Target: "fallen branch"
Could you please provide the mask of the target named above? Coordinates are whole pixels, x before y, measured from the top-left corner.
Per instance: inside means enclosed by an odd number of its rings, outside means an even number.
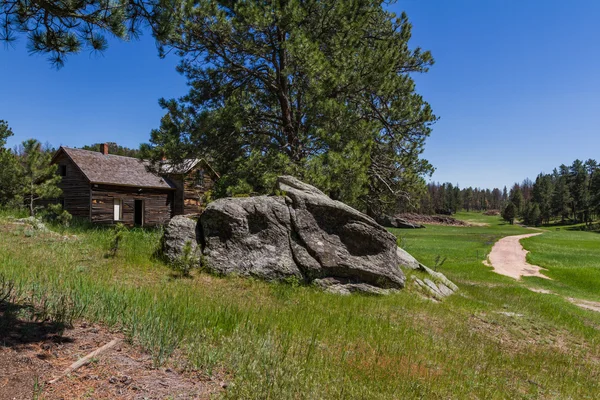
[[[115,339],[110,342],[90,353],[84,357],[72,364],[57,377],[49,381],[48,384],[52,384],[57,382],[65,376],[75,371],[81,367],[90,363],[94,357],[98,356],[105,352],[119,343],[120,341],[119,339]]]

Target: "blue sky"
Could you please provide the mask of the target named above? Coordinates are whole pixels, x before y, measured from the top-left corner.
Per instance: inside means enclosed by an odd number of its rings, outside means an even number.
[[[564,1],[548,0],[525,1],[509,0],[402,0],[391,7],[396,11],[405,10],[414,26],[412,45],[431,50],[436,62],[429,73],[416,77],[418,90],[431,105],[440,119],[435,125],[423,155],[438,169],[432,178],[437,181],[457,183],[461,186],[502,187],[527,177],[534,178],[541,171],[549,172],[556,166],[576,159],[599,158],[600,140],[597,129],[600,124],[600,44],[600,2],[591,0]],[[58,145],[80,146],[96,142],[113,141],[132,148],[148,140],[150,130],[157,127],[163,113],[156,101],[161,97],[177,97],[187,92],[184,78],[175,72],[176,58],[159,59],[152,38],[148,35],[130,43],[111,41],[109,49],[102,55],[80,54],[69,58],[65,67],[57,71],[51,68],[43,56],[29,56],[23,38],[11,48],[0,48],[0,74],[4,77],[0,91],[0,119],[7,119],[15,132],[11,146],[31,136]]]

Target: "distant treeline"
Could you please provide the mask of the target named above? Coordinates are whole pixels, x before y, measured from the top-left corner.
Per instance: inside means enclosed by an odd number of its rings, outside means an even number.
[[[462,189],[450,183],[427,183],[426,191],[420,195],[418,203],[413,205],[413,210],[422,213],[452,213],[463,210],[470,211],[498,210],[503,212],[508,208],[507,220],[519,217],[527,224],[537,225],[555,220],[592,223],[600,214],[600,176],[598,164],[595,160],[591,159],[586,161],[576,160],[569,166],[563,164],[548,174],[540,173],[534,181],[527,178],[520,183],[515,183],[509,191],[506,186],[501,191],[498,187],[493,189],[469,188]]]
[[[433,182],[427,184],[425,193],[421,195],[416,211],[420,213],[427,214],[441,213],[442,214],[451,214],[461,210],[472,211],[501,210],[509,196],[505,186],[502,192],[499,188],[489,189],[473,188],[472,187],[461,189],[451,183],[444,183],[442,184]]]

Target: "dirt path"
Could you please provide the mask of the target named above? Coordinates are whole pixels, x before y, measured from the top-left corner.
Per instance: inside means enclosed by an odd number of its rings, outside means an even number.
[[[528,234],[504,237],[495,243],[488,257],[489,262],[485,264],[493,267],[495,272],[515,279],[519,279],[523,276],[533,276],[550,279],[539,272],[544,268],[526,263],[526,258],[527,252],[520,243],[520,240],[526,238],[542,234],[540,233]]]
[[[543,233],[536,233],[504,237],[495,243],[488,257],[488,261],[483,263],[494,268],[494,272],[514,278],[519,279],[523,276],[534,276],[549,279],[551,279],[540,273],[544,268],[526,263],[526,256],[528,252],[520,245],[520,240],[526,238],[542,234]],[[565,299],[583,309],[600,312],[600,302],[596,302],[569,297]],[[555,295],[556,293],[546,289],[528,287],[528,289],[534,292],[545,294]]]

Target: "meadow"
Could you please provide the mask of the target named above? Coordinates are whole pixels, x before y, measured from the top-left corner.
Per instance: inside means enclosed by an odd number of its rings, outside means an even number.
[[[420,230],[393,230],[400,245],[424,263],[444,273],[460,287],[460,292],[438,304],[421,296],[410,284],[401,293],[384,297],[332,295],[297,283],[280,284],[233,277],[223,278],[195,270],[191,278],[180,278],[153,255],[160,241],[160,230],[129,229],[115,258],[106,256],[111,246],[111,231],[82,224],[67,228],[53,227],[59,234],[36,232],[11,224],[6,213],[0,215],[0,297],[14,283],[8,302],[35,304],[37,312],[27,318],[45,318],[67,323],[81,319],[121,329],[133,343],[143,346],[153,357],[155,364],[203,371],[209,377],[216,373],[227,376],[231,383],[220,395],[225,398],[262,399],[394,398],[461,399],[597,398],[600,388],[600,313],[578,308],[560,296],[537,293],[527,289],[545,287],[561,294],[598,300],[600,237],[597,233],[548,230],[545,234],[523,242],[531,252],[530,261],[548,268],[553,281],[531,278],[518,281],[496,274],[482,263],[495,241],[504,236],[531,232],[522,227],[505,224],[497,218],[473,213],[460,213],[458,217],[481,225],[469,227],[428,226]]]

